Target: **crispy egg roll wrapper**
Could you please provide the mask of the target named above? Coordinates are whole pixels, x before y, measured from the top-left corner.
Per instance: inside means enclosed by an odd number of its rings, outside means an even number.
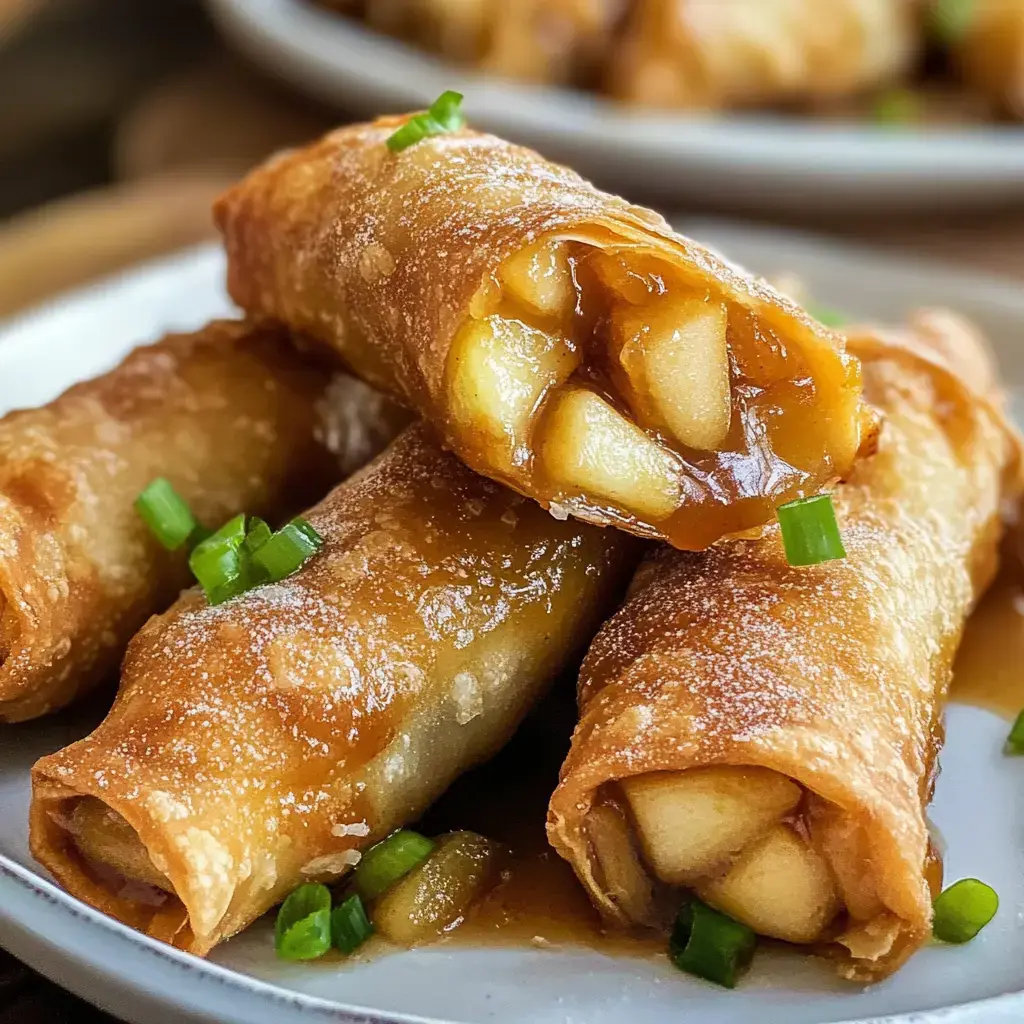
[[[612,33],[626,7],[625,0],[517,0],[513,3],[497,3],[489,0],[368,0],[364,18],[375,29],[404,38],[429,50],[498,75],[521,80],[554,84],[587,83],[612,42]]]
[[[215,527],[242,510],[275,519],[316,499],[341,477],[332,445],[350,469],[376,454],[405,422],[404,414],[354,380],[327,389],[325,371],[297,353],[283,330],[224,321],[135,350],[118,367],[93,380],[78,384],[42,408],[12,412],[0,420],[0,722],[30,719],[65,705],[116,670],[128,641],[151,614],[168,606],[190,579],[184,551],[169,553],[155,540],[132,506],[139,493],[157,475],[168,478],[203,523]],[[332,394],[339,408],[328,415]]]
[[[843,342],[765,284],[748,277],[671,229],[658,215],[596,190],[572,171],[497,138],[467,130],[427,139],[396,154],[384,143],[405,119],[387,118],[334,131],[308,148],[271,159],[222,197],[214,211],[228,250],[230,293],[243,308],[301,329],[337,350],[354,372],[418,411],[467,465],[563,514],[700,549],[727,533],[761,526],[779,503],[816,490],[849,469],[867,432],[857,361],[844,352]]]
[[[633,6],[623,29],[621,44],[610,57],[606,86],[612,95],[631,103],[660,107],[710,109],[758,106],[842,97],[900,79],[909,71],[919,48],[919,26],[913,0],[728,0],[714,3],[703,0],[646,0]]]
[[[211,609],[200,593],[188,592],[165,614],[151,620],[128,647],[118,699],[106,720],[89,737],[39,761],[32,772],[31,851],[71,893],[123,921],[200,955],[240,930],[306,880],[335,880],[359,860],[359,851],[420,814],[459,773],[498,750],[548,683],[589,640],[635,566],[636,541],[625,534],[554,519],[534,503],[474,474],[442,449],[422,425],[404,433],[380,459],[306,513],[326,543],[296,574]],[[156,882],[157,901],[138,895],[139,883]]]
[[[836,902],[815,930],[846,976],[871,982],[889,974],[929,937],[931,918],[929,839],[924,809],[931,799],[951,666],[967,615],[995,571],[1003,502],[1018,486],[1017,442],[990,390],[992,367],[978,337],[949,317],[927,316],[909,336],[851,336],[850,345],[864,360],[866,396],[886,415],[878,451],[834,491],[835,506],[848,558],[808,567],[788,566],[777,526],[758,539],[729,541],[698,555],[663,550],[639,569],[626,604],[600,631],[584,661],[579,684],[580,718],[549,809],[548,838],[574,868],[600,910],[616,924],[635,924],[647,908],[615,898],[600,868],[590,820],[602,828],[610,811],[624,811],[639,783],[706,780],[714,768],[736,778],[798,783],[797,802],[784,799],[773,839],[791,847],[802,835]],[[729,861],[702,865],[690,885],[717,894],[732,870]],[[625,820],[640,822],[644,807],[631,798]],[[728,851],[743,868],[746,846]],[[649,845],[636,856],[655,857],[659,848]],[[953,364],[941,363],[942,348],[956,357]]]

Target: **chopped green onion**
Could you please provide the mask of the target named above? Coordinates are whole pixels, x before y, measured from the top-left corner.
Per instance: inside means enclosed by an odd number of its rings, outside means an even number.
[[[892,89],[882,94],[876,99],[872,111],[873,121],[883,125],[904,125],[920,120],[921,110],[919,99],[911,91],[904,89]]]
[[[728,988],[734,988],[739,975],[750,963],[756,950],[757,938],[753,930],[695,899],[691,899],[683,905],[675,922],[669,945],[669,958],[680,969]]]
[[[334,946],[345,953],[351,953],[360,946],[373,934],[374,926],[367,916],[362,900],[357,893],[346,898],[331,914],[331,932]]]
[[[831,308],[814,305],[807,305],[807,312],[822,324],[831,328],[836,328],[844,326],[850,320],[847,316]]]
[[[354,883],[359,893],[368,903],[383,893],[429,856],[435,845],[433,841],[411,830],[400,830],[393,833],[364,853],[354,873]]]
[[[322,538],[309,523],[300,518],[294,520],[276,532],[253,553],[253,560],[269,581],[275,582],[285,578],[303,565],[323,544]]]
[[[1008,736],[1005,747],[1005,753],[1011,755],[1024,755],[1024,710],[1022,710],[1015,721]]]
[[[199,527],[188,505],[178,494],[167,479],[159,477],[150,482],[134,501],[135,509],[162,545],[169,550],[175,550],[181,547]]]
[[[933,935],[943,942],[960,944],[970,941],[992,920],[998,910],[999,902],[997,892],[985,883],[971,877],[957,881],[941,892],[934,902]]]
[[[787,560],[793,566],[805,566],[845,558],[846,554],[838,528],[831,496],[826,493],[786,503],[777,509]]]
[[[247,554],[251,555],[271,537],[273,532],[266,522],[258,517],[250,517],[242,550]]]
[[[449,90],[443,93],[431,106],[426,113],[414,116],[394,132],[385,142],[392,152],[399,152],[429,137],[459,130],[465,125],[466,119],[461,110],[462,94]]]
[[[936,39],[947,45],[956,44],[970,28],[974,15],[975,0],[934,0],[930,21],[930,28]]]
[[[277,917],[275,927],[275,946],[278,956],[288,960],[309,960],[322,956],[331,947],[331,896],[327,886],[310,883],[301,886],[289,895],[280,908]]]
[[[246,537],[245,515],[238,515],[196,546],[191,553],[189,560],[190,568],[203,589],[210,604],[216,605],[243,592],[251,585],[241,550]]]

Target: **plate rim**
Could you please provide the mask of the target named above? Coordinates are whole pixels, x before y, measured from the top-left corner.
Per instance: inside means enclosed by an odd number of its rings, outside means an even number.
[[[31,967],[93,1003],[105,983],[102,1002],[114,1012],[130,1013],[143,1003],[176,1015],[186,1010],[194,1021],[217,1021],[221,1024],[276,1024],[284,1013],[343,1024],[438,1024],[438,1019],[390,1012],[305,994],[202,959],[152,939],[72,897],[35,870],[0,852],[0,932],[12,953],[23,955]],[[122,293],[149,289],[154,281],[185,274],[208,262],[210,272],[220,268],[217,243],[208,242],[150,261],[60,295],[0,325],[0,349],[12,339],[24,338],[51,320],[82,312],[85,316],[97,302],[112,303]],[[1023,989],[938,1008],[839,1021],[834,1024],[980,1024],[1008,1024],[1024,1016]],[[720,221],[690,219],[684,225],[710,237],[742,233],[767,245],[782,238],[792,246],[838,258],[869,259],[884,274],[904,266],[909,259],[800,232]],[[189,1002],[170,1000],[168,994],[146,984],[151,975],[140,973],[137,978],[104,953],[108,944],[67,941],[68,933],[95,930],[124,953],[124,961],[144,957],[175,973],[186,972],[191,983]],[[931,273],[984,289],[989,298],[1015,310],[1024,325],[1024,291],[1013,281],[978,272],[962,273],[951,265],[929,260],[925,265]],[[69,927],[55,935],[39,927],[33,910],[43,917],[56,915]],[[67,965],[76,969],[73,976],[64,975]],[[244,996],[247,1002],[230,1003],[231,998]]]

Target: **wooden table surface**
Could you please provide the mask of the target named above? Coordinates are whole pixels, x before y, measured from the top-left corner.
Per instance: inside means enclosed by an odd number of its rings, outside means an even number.
[[[339,117],[298,98],[244,68],[226,54],[216,52],[143,90],[119,117],[109,141],[112,182],[16,216],[0,226],[0,318],[55,293],[148,257],[212,237],[208,206],[218,190],[266,153],[316,135]],[[1024,280],[1024,208],[966,217],[942,212],[923,220],[844,218],[792,225],[917,258],[935,259]],[[37,976],[0,949],[0,1024],[99,1024],[112,1020]],[[709,210],[689,211],[705,217]]]

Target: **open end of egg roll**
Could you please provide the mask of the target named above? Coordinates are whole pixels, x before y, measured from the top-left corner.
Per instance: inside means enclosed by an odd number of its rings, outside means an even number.
[[[877,452],[835,489],[834,503],[848,557],[814,566],[789,566],[776,527],[760,539],[725,542],[700,555],[661,551],[640,568],[624,608],[606,624],[589,651],[580,676],[580,721],[549,808],[548,837],[574,867],[601,912],[620,925],[653,925],[688,891],[765,936],[815,948],[836,959],[844,976],[872,982],[893,972],[930,935],[931,901],[941,870],[929,842],[925,810],[931,798],[952,662],[965,619],[995,573],[1004,499],[1020,491],[1019,440],[1004,419],[981,338],[954,318],[933,315],[918,317],[910,333],[852,335],[851,348],[864,360],[866,395],[887,417]]]
[[[470,467],[541,502],[555,513],[668,540],[676,547],[700,550],[724,535],[762,526],[780,503],[811,493],[847,472],[873,427],[860,400],[860,366],[836,336],[772,290],[671,229],[660,216],[595,189],[572,171],[494,137],[467,130],[431,137],[394,154],[386,143],[405,118],[386,118],[336,131],[306,149],[275,157],[218,200],[215,213],[228,252],[230,294],[245,309],[281,320],[333,347],[355,372],[417,409]]]
[[[425,426],[406,432],[378,459],[305,514],[325,545],[294,574],[211,608],[198,591],[189,591],[165,614],[152,618],[128,646],[117,701],[94,733],[34,765],[31,851],[71,893],[140,930],[202,955],[308,881],[334,881],[358,863],[363,848],[418,817],[457,775],[497,751],[553,679],[589,640],[635,566],[638,543],[626,534],[554,519],[534,503],[476,475],[443,450]]]

